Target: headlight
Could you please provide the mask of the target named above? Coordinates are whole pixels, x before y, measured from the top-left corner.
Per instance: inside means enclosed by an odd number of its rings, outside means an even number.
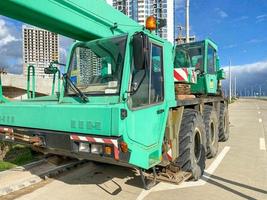
[[[91,153],[96,154],[102,154],[103,153],[103,149],[102,145],[96,144],[92,144],[91,147]]]
[[[88,152],[89,153],[90,152],[90,148],[89,143],[85,143],[81,142],[79,144],[79,152]]]

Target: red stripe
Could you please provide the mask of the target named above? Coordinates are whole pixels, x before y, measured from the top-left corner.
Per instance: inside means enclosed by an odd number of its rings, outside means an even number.
[[[176,79],[180,81],[184,81],[185,80],[178,72],[174,70],[174,75],[175,79]]]
[[[192,78],[193,78],[192,82],[193,82],[197,81],[194,79],[196,79],[194,71],[192,74],[193,74]]]
[[[114,150],[114,156],[115,160],[119,160],[119,150],[115,145],[115,143],[114,145],[111,139],[103,139],[103,141],[107,144],[113,144]]]
[[[114,144],[114,154],[115,160],[119,160],[119,150]]]
[[[9,128],[5,128],[1,127],[0,130],[0,132],[4,133],[8,132],[6,133],[13,133],[13,129]],[[6,129],[6,130],[5,131],[5,129]]]
[[[80,141],[78,140],[80,140],[78,136],[76,135],[71,135],[71,139],[74,140]]]
[[[119,160],[119,151],[118,147],[116,147],[113,143],[111,139],[100,138],[104,141],[105,144],[113,144],[114,150],[114,156],[115,160]],[[71,140],[73,140],[80,141],[80,140],[79,136],[75,135],[71,135]],[[88,142],[96,142],[96,140],[92,137],[87,136],[86,138]],[[0,130],[1,132],[1,128]]]
[[[88,142],[96,142],[94,138],[92,137],[87,136],[86,138]]]
[[[109,144],[113,144],[111,140],[112,139],[103,139],[104,143]]]
[[[172,156],[167,153],[166,152],[168,160],[171,161],[172,161]]]
[[[185,72],[187,77],[188,77],[188,72],[187,68],[183,68],[184,72]]]

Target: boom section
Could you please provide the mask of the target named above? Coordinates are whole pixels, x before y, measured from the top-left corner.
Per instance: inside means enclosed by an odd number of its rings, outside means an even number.
[[[142,28],[139,24],[111,6],[107,4],[104,0],[96,0],[92,1],[86,0],[44,0],[40,1],[34,0],[0,0],[0,14],[44,29],[81,41],[86,41],[99,38],[109,37],[121,34],[137,28]]]

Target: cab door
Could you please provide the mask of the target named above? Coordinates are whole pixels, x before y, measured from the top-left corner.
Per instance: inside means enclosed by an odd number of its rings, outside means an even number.
[[[216,94],[217,90],[217,82],[216,65],[216,50],[209,44],[207,44],[206,51],[206,70],[207,74],[206,75],[206,85],[207,93],[212,94]]]
[[[164,98],[164,85],[163,46],[155,42],[151,41],[149,42],[150,48],[150,62],[149,66],[142,70],[145,71],[136,71],[134,66],[132,66],[132,76],[138,76],[138,74],[141,74],[142,81],[136,92],[130,95],[128,102],[129,114],[127,118],[127,132],[130,139],[135,142],[145,147],[149,147],[157,143],[159,139],[161,133],[164,126],[165,107]]]

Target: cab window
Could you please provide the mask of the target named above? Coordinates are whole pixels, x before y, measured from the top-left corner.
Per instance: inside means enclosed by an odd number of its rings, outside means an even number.
[[[174,63],[174,67],[177,68],[188,68],[192,67],[201,71],[202,73],[204,70],[204,63],[203,59],[204,51],[204,47],[203,43],[193,43],[195,44],[188,43],[190,44],[186,44],[178,45],[176,48]]]
[[[134,108],[135,108],[144,106],[157,103],[162,102],[164,98],[163,83],[163,51],[162,47],[153,43],[151,43],[150,49],[150,64],[148,68],[141,71],[144,71],[142,72],[134,72],[133,70],[133,74],[136,73],[135,76],[138,73],[143,74],[140,76],[143,76],[143,80],[140,86],[136,92],[132,95],[131,96],[130,101],[132,105],[130,106]]]
[[[214,49],[214,48],[209,45],[208,46],[207,62],[207,70],[208,74],[214,74],[216,71],[215,67],[216,59],[215,61],[216,57],[216,53]]]

